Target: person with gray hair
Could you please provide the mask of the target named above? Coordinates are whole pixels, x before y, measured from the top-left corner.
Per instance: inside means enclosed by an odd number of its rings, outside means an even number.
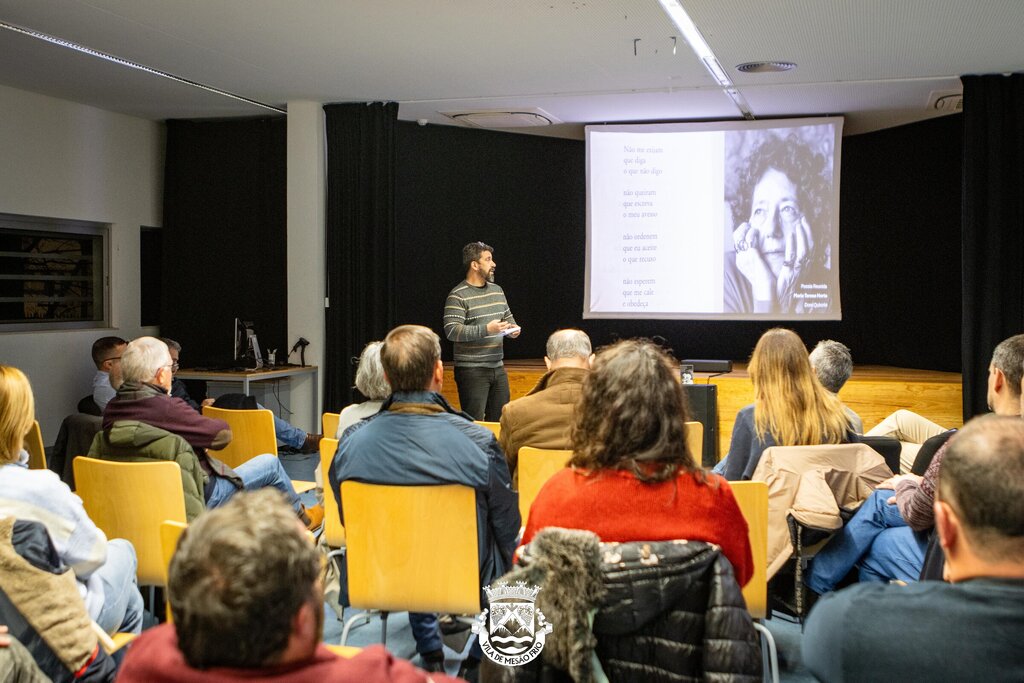
[[[853,368],[852,356],[849,348],[840,342],[832,340],[821,340],[815,347],[809,355],[810,362],[821,384],[830,392],[837,394],[845,384],[852,374]],[[863,422],[857,413],[844,404],[844,409],[850,419],[852,431],[858,434],[863,433]]]
[[[1024,653],[1018,637],[1024,630],[1024,424],[1019,417],[989,415],[974,419],[949,440],[934,503],[935,525],[945,559],[946,581],[925,581],[907,586],[882,583],[856,585],[821,598],[807,617],[802,644],[803,663],[821,681],[917,680],[928,681],[1020,681],[1024,670]]]
[[[336,438],[340,440],[345,430],[360,421],[377,413],[391,393],[391,388],[385,375],[380,358],[380,353],[383,341],[371,341],[364,348],[359,359],[355,380],[356,389],[369,400],[356,404],[352,404],[344,408],[340,414]]]
[[[172,359],[172,378],[171,396],[181,399],[198,412],[202,411],[202,406],[213,405],[218,407],[237,408],[239,404],[247,399],[246,395],[239,393],[223,395],[218,399],[206,398],[200,404],[191,398],[183,381],[177,378],[180,357],[182,350],[181,344],[170,338],[162,337],[161,339],[167,346]],[[291,424],[277,415],[273,414],[275,434],[278,444],[282,445],[304,454],[318,453],[322,435],[307,432]],[[248,398],[259,409],[265,409],[263,405],[256,403],[254,399]],[[224,400],[229,401],[225,406]]]
[[[186,497],[186,512],[191,521],[204,507],[213,508],[225,503],[240,490],[274,487],[283,493],[299,517],[312,529],[318,528],[323,518],[322,505],[306,509],[299,499],[279,459],[273,454],[257,455],[234,469],[208,454],[207,449],[220,450],[232,440],[231,430],[226,422],[201,415],[182,400],[171,396],[173,360],[164,341],[151,337],[141,337],[130,342],[120,358],[124,381],[104,411],[103,430],[95,437],[89,456],[115,460],[175,460],[181,468]],[[181,439],[188,445],[182,452],[177,446]],[[180,440],[167,441],[171,435],[176,435]],[[175,452],[167,452],[170,444]]]
[[[570,431],[583,383],[588,374],[593,356],[591,342],[587,334],[577,329],[562,329],[553,333],[547,340],[545,362],[547,371],[527,395],[505,405],[500,418],[501,429],[499,439],[506,456],[515,485],[517,482],[518,450],[524,446],[560,450],[571,448]]]

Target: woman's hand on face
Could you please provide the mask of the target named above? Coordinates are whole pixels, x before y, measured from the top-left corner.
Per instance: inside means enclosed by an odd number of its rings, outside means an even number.
[[[750,283],[755,300],[762,301],[774,301],[775,278],[760,252],[761,244],[761,236],[759,231],[748,224],[743,222],[733,233],[737,267],[744,276]]]

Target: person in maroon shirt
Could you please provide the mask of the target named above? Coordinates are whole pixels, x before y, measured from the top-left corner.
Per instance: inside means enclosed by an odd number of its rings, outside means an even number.
[[[227,505],[202,515],[185,530],[168,570],[168,594],[174,621],[146,631],[130,645],[117,680],[123,683],[204,682],[251,680],[289,682],[351,680],[363,683],[417,683],[455,681],[442,674],[428,674],[406,661],[394,658],[381,646],[372,647],[351,658],[338,657],[320,642],[323,628],[324,604],[320,574],[320,558],[307,534],[277,494],[265,489],[236,495]]]
[[[166,343],[152,337],[140,337],[128,344],[121,357],[121,368],[124,381],[117,390],[117,395],[107,405],[103,414],[103,429],[109,432],[116,422],[128,420],[141,422],[180,436],[194,449],[200,465],[207,476],[204,497],[207,508],[218,507],[240,491],[273,486],[282,493],[310,529],[318,528],[323,518],[322,506],[304,509],[278,457],[271,454],[257,455],[234,470],[208,454],[206,449],[219,450],[231,442],[232,434],[227,422],[202,416],[182,400],[169,395],[172,379],[172,361]]]
[[[652,541],[683,539],[716,543],[733,566],[737,583],[743,587],[753,575],[753,565],[747,526],[727,482],[717,475],[703,471],[686,448],[687,405],[678,374],[678,362],[651,341],[626,339],[598,352],[576,408],[572,441],[574,453],[569,468],[558,472],[545,484],[531,506],[522,543],[527,544],[540,529],[550,526],[589,530],[606,542]]]

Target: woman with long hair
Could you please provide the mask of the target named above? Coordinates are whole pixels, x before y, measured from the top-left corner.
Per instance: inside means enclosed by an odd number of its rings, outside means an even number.
[[[719,476],[703,472],[686,446],[687,403],[678,375],[678,363],[655,343],[645,340],[624,340],[599,351],[583,387],[572,433],[573,453],[569,468],[556,473],[541,489],[530,510],[523,539],[527,544],[541,528],[553,526],[593,531],[605,542],[651,541],[683,539],[717,543],[732,564],[738,583],[742,586],[750,579],[753,569],[746,524],[729,487]]]
[[[750,480],[764,449],[773,446],[837,444],[849,441],[852,435],[849,419],[839,399],[820,384],[811,366],[807,350],[798,335],[789,329],[773,328],[763,334],[755,347],[748,368],[755,395],[754,403],[740,410],[736,418],[728,455],[724,460],[723,474],[727,480]]]
[[[73,570],[79,583],[79,591],[90,615],[108,634],[120,631],[139,633],[142,625],[143,601],[136,584],[137,559],[134,549],[128,541],[118,538],[109,542],[87,515],[80,499],[50,470],[31,470],[27,468],[28,456],[22,443],[34,420],[34,397],[27,377],[17,368],[0,365],[0,517],[12,516],[19,519],[39,522],[46,527],[61,561]]]

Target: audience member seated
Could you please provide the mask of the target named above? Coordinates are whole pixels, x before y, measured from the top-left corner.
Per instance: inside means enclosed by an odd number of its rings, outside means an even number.
[[[1024,424],[1019,418],[989,415],[971,421],[950,440],[936,494],[935,522],[946,561],[946,577],[951,583],[926,581],[908,586],[889,584],[860,584],[821,598],[811,612],[805,625],[802,647],[804,664],[820,681],[1020,681],[1024,670],[1024,654],[1019,637],[1024,631]]]
[[[201,517],[184,532],[168,570],[168,596],[175,622],[150,629],[131,644],[117,680],[125,683],[204,682],[239,680],[308,681],[359,681],[363,683],[450,681],[448,677],[427,674],[394,657],[381,646],[372,646],[350,659],[337,656],[321,643],[324,618],[324,603],[320,579],[320,557],[279,494],[265,490],[235,496],[228,504]]]
[[[898,475],[880,484],[849,521],[813,559],[811,570],[806,576],[806,584],[817,593],[824,594],[834,589],[855,566],[859,569],[860,582],[917,581],[923,566],[928,539],[927,533],[934,525],[934,493],[949,446],[948,441],[936,454],[923,477],[911,474]],[[1024,335],[1016,335],[1000,343],[994,350],[989,370],[987,403],[998,416],[1020,416],[1022,365],[1024,361]]]
[[[78,588],[90,616],[108,633],[123,632],[140,633],[142,624],[143,602],[136,584],[137,559],[131,543],[123,539],[107,540],[104,534],[88,517],[79,498],[50,470],[31,470],[27,468],[28,455],[23,449],[23,440],[34,420],[34,399],[28,380],[21,371],[13,367],[0,365],[0,517],[10,516],[22,520],[39,522],[46,527],[61,562],[73,570],[78,581]]]
[[[492,433],[449,405],[441,395],[443,371],[439,338],[433,331],[423,326],[405,325],[393,329],[385,339],[380,353],[383,370],[393,392],[377,414],[348,429],[341,441],[330,472],[331,491],[338,491],[341,483],[349,479],[376,484],[407,485],[461,484],[476,489],[481,587],[489,584],[509,570],[520,522],[516,493],[512,492],[506,459]],[[436,614],[410,613],[409,618],[417,648],[428,671],[443,671],[442,641]],[[482,651],[476,640],[462,665],[459,677],[476,675]],[[344,522],[343,504],[338,501]]]
[[[128,342],[122,338],[111,336],[107,336],[96,340],[93,344],[91,353],[93,361],[97,369],[93,379],[93,388],[92,397],[101,412],[105,409],[107,403],[115,396],[116,388],[121,383],[120,370],[120,360]]]
[[[807,351],[799,337],[792,330],[773,328],[764,333],[756,345],[747,369],[754,388],[755,402],[741,409],[736,417],[728,454],[713,470],[729,480],[750,480],[764,450],[772,446],[822,445],[843,443],[856,439],[843,405],[836,396],[821,384],[812,370]]]
[[[278,458],[270,454],[258,455],[233,470],[207,453],[207,449],[218,450],[230,443],[232,435],[226,422],[202,416],[182,400],[169,395],[172,383],[172,360],[166,344],[152,337],[142,337],[131,342],[122,355],[121,363],[124,381],[104,411],[103,430],[97,435],[89,452],[90,457],[129,461],[150,460],[175,460],[182,468],[183,483],[186,490],[186,506],[190,521],[195,517],[196,506],[212,508],[223,504],[240,490],[272,486],[284,493],[296,512],[311,529],[319,527],[323,517],[322,507],[304,508]],[[172,436],[180,437],[182,444]]]
[[[849,348],[840,342],[832,340],[821,340],[809,354],[809,359],[812,367],[821,384],[830,392],[837,395],[852,374],[853,368],[852,356]],[[844,404],[844,409],[850,421],[852,431],[858,434],[863,434],[863,422],[857,413]]]
[[[322,435],[318,434],[311,434],[293,426],[278,416],[274,414],[275,433],[278,443],[304,454],[318,453],[319,445]],[[179,365],[181,346],[177,341],[167,338],[160,338],[168,347],[172,360],[172,378],[171,396],[181,399],[198,412],[201,412],[202,406],[215,404],[215,399],[205,398],[201,404],[194,401],[188,393],[184,382],[176,377]],[[256,408],[263,409],[263,405],[253,402]]]
[[[341,411],[335,438],[340,441],[344,432],[350,427],[360,421],[378,413],[385,400],[391,395],[391,388],[384,373],[380,358],[382,341],[371,341],[364,348],[359,359],[355,380],[356,389],[368,400],[347,406]]]
[[[584,380],[589,372],[593,354],[589,337],[581,330],[565,329],[556,331],[547,339],[545,361],[547,371],[526,396],[506,404],[502,409],[500,421],[501,428],[499,440],[507,459],[513,482],[517,482],[517,463],[519,449],[524,446],[546,449],[565,450],[570,448],[570,430]]]
[[[880,423],[865,433],[866,436],[885,436],[897,439],[901,444],[900,463],[901,472],[910,472],[921,445],[930,438],[946,432],[948,428],[941,426],[922,416],[909,410],[901,409],[889,415]]]
[[[704,472],[686,446],[686,403],[678,372],[679,363],[654,343],[646,340],[623,340],[598,352],[576,412],[570,468],[558,472],[542,487],[530,510],[522,543],[527,544],[539,530],[551,526],[593,531],[604,542],[651,541],[682,539],[716,543],[733,566],[736,580],[742,587],[752,578],[753,566],[746,523],[729,486],[720,476]]]

